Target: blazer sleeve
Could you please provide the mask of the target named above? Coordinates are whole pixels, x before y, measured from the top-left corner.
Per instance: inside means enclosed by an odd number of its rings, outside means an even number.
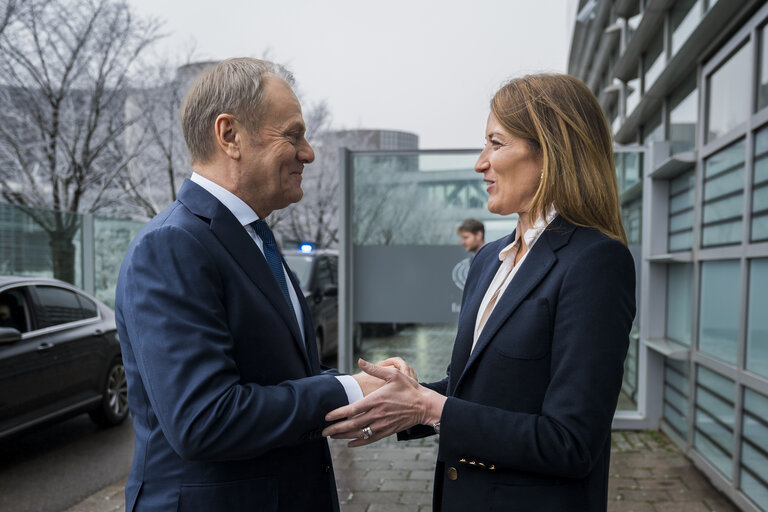
[[[608,438],[622,380],[624,360],[628,349],[628,337],[635,312],[635,275],[632,257],[624,245],[612,239],[604,239],[587,247],[574,257],[564,275],[557,300],[551,344],[551,371],[540,414],[523,413],[486,406],[452,397],[446,401],[441,420],[440,458],[472,456],[494,463],[497,467],[574,478],[584,477],[591,471]]]
[[[143,236],[134,248],[124,270],[124,291],[118,299],[122,301],[122,316],[147,399],[163,433],[175,451],[184,459],[205,460],[227,460],[251,458],[277,447],[297,444],[311,438],[319,438],[325,413],[348,403],[343,387],[333,375],[319,375],[268,386],[242,382],[233,356],[234,342],[226,322],[226,314],[221,297],[226,290],[213,256],[191,233],[178,227],[164,226]]]

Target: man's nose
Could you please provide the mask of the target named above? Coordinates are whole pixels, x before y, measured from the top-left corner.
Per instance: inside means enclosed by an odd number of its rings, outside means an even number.
[[[313,149],[306,139],[304,139],[299,151],[298,156],[299,160],[303,163],[308,164],[314,161],[315,157],[315,154]]]

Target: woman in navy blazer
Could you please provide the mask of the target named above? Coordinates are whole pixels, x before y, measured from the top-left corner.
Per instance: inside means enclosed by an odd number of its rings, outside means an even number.
[[[586,512],[606,510],[609,467],[611,425],[621,385],[630,329],[635,312],[635,271],[621,222],[610,131],[600,106],[591,91],[579,79],[559,74],[540,74],[514,79],[493,96],[486,132],[486,145],[474,167],[488,186],[488,210],[502,215],[519,214],[517,229],[508,236],[483,247],[473,260],[464,291],[458,330],[449,369],[443,381],[423,385],[395,368],[378,367],[361,362],[363,370],[387,380],[387,384],[361,401],[328,414],[327,420],[349,418],[326,429],[324,435],[355,440],[350,445],[360,447],[397,431],[404,439],[440,434],[435,486],[434,511],[484,510]]]

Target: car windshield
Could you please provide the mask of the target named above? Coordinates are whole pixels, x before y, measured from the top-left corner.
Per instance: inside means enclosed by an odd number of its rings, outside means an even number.
[[[285,260],[298,279],[302,290],[307,290],[308,287],[313,257],[300,254],[283,254]]]

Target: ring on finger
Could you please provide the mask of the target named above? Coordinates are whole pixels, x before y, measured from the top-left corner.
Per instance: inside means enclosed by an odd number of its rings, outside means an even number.
[[[366,440],[373,436],[373,432],[371,428],[369,427],[365,427],[361,430],[362,434],[362,439]]]

